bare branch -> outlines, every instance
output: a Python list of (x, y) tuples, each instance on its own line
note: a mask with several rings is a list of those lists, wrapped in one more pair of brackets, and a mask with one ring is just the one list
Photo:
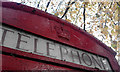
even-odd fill
[(37, 9), (39, 7), (41, 0), (40, 0), (37, 5)]
[(111, 2), (110, 6), (108, 7), (111, 8), (113, 3)]
[(49, 0), (49, 2), (47, 4), (45, 11), (46, 12), (51, 1), (52, 0)]
[(68, 6), (65, 11), (62, 17), (60, 18), (63, 18), (65, 16), (69, 9), (70, 8), (69, 5), (73, 5), (77, 0), (74, 0), (71, 4), (70, 2), (71, 0), (68, 2)]
[(65, 16), (68, 11), (70, 7), (67, 7), (62, 17), (60, 18), (63, 18)]
[(120, 5), (117, 1), (117, 4), (120, 8)]
[(85, 3), (84, 6), (83, 12), (84, 24), (84, 28), (83, 28), (86, 32), (85, 27), (85, 9), (86, 11), (85, 7)]

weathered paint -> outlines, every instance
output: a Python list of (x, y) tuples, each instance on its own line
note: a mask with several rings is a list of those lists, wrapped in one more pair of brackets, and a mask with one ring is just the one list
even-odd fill
[[(2, 21), (0, 22), (4, 23), (3, 25), (14, 28), (15, 29), (23, 31), (39, 37), (39, 36), (45, 38), (49, 40), (56, 41), (54, 42), (60, 43), (64, 45), (66, 45), (79, 50), (83, 50), (90, 53), (106, 58), (107, 58), (110, 64), (112, 69), (117, 72), (119, 72), (120, 70), (120, 69), (117, 62), (115, 58), (116, 53), (110, 48), (108, 47), (104, 44), (86, 32), (77, 27), (76, 27), (70, 23), (67, 22), (54, 16), (44, 12), (37, 9), (32, 8), (21, 4), (9, 2), (3, 2), (2, 5)], [(42, 56), (36, 54), (30, 53), (25, 52), (13, 49), (11, 49), (8, 47), (2, 46), (1, 52), (2, 51), (3, 51), (3, 59), (5, 60), (7, 56), (5, 54), (9, 55), (9, 53), (18, 55), (18, 57), (23, 56), (24, 56), (28, 59), (35, 60), (33, 59), (42, 60), (50, 63), (47, 64), (51, 64), (54, 63), (60, 65), (64, 65), (65, 69), (67, 67), (71, 67), (67, 69), (76, 69), (93, 70), (98, 70), (93, 68), (92, 68), (77, 64), (69, 62), (63, 61), (56, 59), (51, 58)], [(4, 65), (6, 64), (4, 61), (3, 66), (3, 70), (5, 70), (9, 67), (10, 70), (10, 66), (15, 69), (16, 68), (10, 65), (6, 66)], [(19, 67), (22, 71), (24, 69), (23, 66), (24, 64)], [(13, 63), (17, 62), (17, 60), (16, 61), (13, 61)], [(16, 59), (18, 58), (14, 58), (12, 59)], [(18, 61), (22, 61), (20, 60), (18, 60)], [(23, 58), (25, 57), (20, 57)], [(30, 66), (32, 66), (31, 64)]]
[(58, 43), (54, 41), (49, 40), (39, 37), (33, 35), (20, 31), (18, 31), (18, 30), (3, 26), (1, 27), (0, 25), (0, 31), (4, 33), (0, 33), (2, 34), (1, 41), (2, 39), (2, 46), (8, 47), (14, 49), (22, 51), (31, 53), (39, 55), (48, 57), (61, 60), (64, 61), (70, 62), (81, 65), (93, 68), (97, 68), (101, 70), (112, 70), (108, 61), (107, 58), (105, 58), (101, 56), (96, 55), (91, 53), (76, 49), (73, 47), (72, 47)]

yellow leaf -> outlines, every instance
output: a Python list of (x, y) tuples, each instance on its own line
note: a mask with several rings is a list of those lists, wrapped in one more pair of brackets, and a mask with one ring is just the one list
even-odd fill
[(87, 9), (90, 10), (91, 10), (91, 6), (90, 8)]
[(106, 26), (102, 29), (104, 29), (104, 31), (108, 30), (108, 26)]
[(53, 4), (55, 3), (51, 2), (52, 5), (55, 5)]
[(108, 35), (108, 31), (106, 29), (105, 31), (101, 31), (101, 34), (102, 32), (105, 36)]
[(86, 6), (87, 4), (88, 6), (89, 2), (89, 0), (88, 1), (88, 2), (85, 2)]
[(118, 8), (115, 12), (115, 18), (114, 16), (115, 21), (118, 21)]
[(113, 7), (111, 8), (114, 13), (117, 7), (117, 3), (114, 3)]
[(93, 19), (96, 19), (96, 17), (93, 17)]
[(79, 17), (79, 21), (81, 21), (81, 19), (83, 18)]
[(88, 22), (86, 23), (90, 25), (90, 22)]
[(111, 25), (114, 25), (114, 23), (115, 22), (111, 21)]
[(116, 49), (117, 47), (117, 41), (112, 41), (112, 47)]
[(116, 35), (115, 39), (117, 40), (118, 38)]
[(66, 21), (71, 22), (71, 20), (67, 19), (66, 20)]
[(57, 12), (53, 15), (58, 16), (58, 13)]
[(84, 4), (85, 4), (85, 2), (81, 3)]
[(72, 14), (70, 14), (70, 17), (73, 18)]
[(63, 15), (63, 11), (59, 12), (60, 13), (56, 12), (61, 15)]
[(106, 20), (109, 22), (112, 20), (108, 19)]
[(103, 20), (100, 20), (100, 23), (103, 23)]
[(110, 10), (107, 8), (105, 11), (105, 13), (110, 13)]
[(97, 28), (95, 26), (95, 31), (97, 31)]
[(114, 32), (114, 30), (111, 30), (112, 35)]
[(79, 8), (79, 5), (77, 4), (74, 5), (76, 6), (74, 7)]
[(117, 34), (118, 36), (118, 32), (117, 32), (113, 30), (111, 31), (112, 35), (116, 36)]
[(89, 32), (91, 34), (93, 34), (93, 32), (91, 28)]
[(72, 11), (72, 13), (76, 13), (76, 11)]
[(104, 6), (108, 6), (109, 4), (109, 2), (104, 2)]
[(107, 40), (108, 37), (108, 34), (105, 35)]
[(101, 24), (98, 26), (101, 28), (103, 28), (103, 25)]
[(116, 7), (113, 7), (111, 9), (114, 13), (116, 9)]
[(109, 17), (112, 18), (113, 16), (113, 14), (109, 14)]
[(118, 30), (118, 25), (116, 25), (115, 24), (114, 29)]

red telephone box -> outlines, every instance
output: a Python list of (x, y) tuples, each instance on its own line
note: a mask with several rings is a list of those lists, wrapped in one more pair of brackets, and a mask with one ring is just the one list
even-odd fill
[(71, 71), (76, 72), (74, 71), (81, 72), (85, 72), (94, 71), (98, 72), (99, 71), (104, 72), (102, 71), (109, 72), (120, 72), (120, 68), (115, 58), (116, 53), (113, 50), (97, 39), (83, 30), (66, 21), (59, 18), (50, 14), (34, 8), (24, 5), (18, 3), (10, 2), (2, 2), (2, 6), (0, 6), (2, 14), (2, 20), (0, 21), (2, 24), (0, 27), (1, 39), (1, 43), (0, 47), (1, 57), (0, 62), (1, 60), (1, 70), (4, 71), (24, 71), (28, 70), (33, 71), (42, 71), (44, 70), (49, 72), (50, 71)]

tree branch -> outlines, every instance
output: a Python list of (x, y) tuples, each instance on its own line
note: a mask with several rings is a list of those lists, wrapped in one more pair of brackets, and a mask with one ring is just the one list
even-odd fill
[(49, 2), (47, 4), (45, 11), (46, 12), (51, 1), (52, 0), (49, 0)]
[(68, 11), (70, 7), (67, 7), (62, 17), (60, 18), (63, 18), (65, 16)]
[(40, 0), (37, 5), (37, 9), (39, 7), (40, 3), (41, 0)]
[(117, 4), (120, 8), (120, 5), (117, 1)]
[(70, 2), (71, 0), (68, 2), (68, 6), (65, 11), (62, 17), (60, 18), (63, 18), (65, 16), (69, 9), (70, 8), (69, 5), (73, 5), (77, 0), (74, 0), (71, 4)]
[(113, 3), (111, 2), (110, 6), (109, 7), (110, 9)]
[(84, 24), (84, 28), (83, 28), (86, 32), (85, 27), (85, 9), (86, 11), (85, 7), (85, 3), (84, 6), (83, 12)]

